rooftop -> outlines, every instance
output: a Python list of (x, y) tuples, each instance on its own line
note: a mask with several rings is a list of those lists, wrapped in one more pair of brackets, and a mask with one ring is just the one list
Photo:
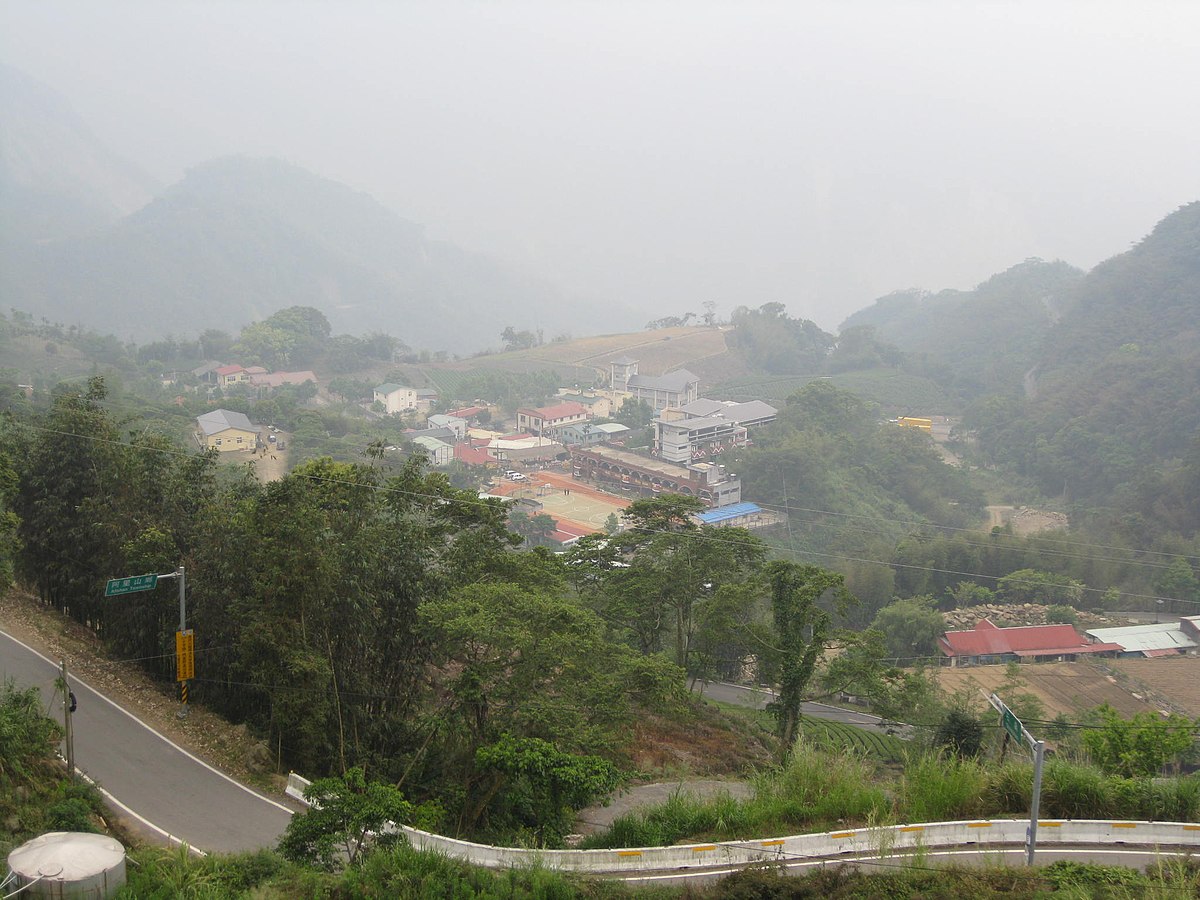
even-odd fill
[(742, 502), (700, 513), (696, 517), (702, 524), (711, 525), (716, 525), (729, 520), (762, 512), (761, 507), (751, 502)]
[(222, 409), (217, 409), (196, 417), (197, 424), (206, 436), (211, 436), (230, 429), (237, 429), (256, 433), (256, 428), (244, 413)]
[(530, 414), (543, 419), (555, 419), (586, 415), (588, 411), (586, 407), (579, 403), (573, 402), (566, 402), (539, 408), (520, 408), (519, 413)]
[(688, 385), (699, 381), (699, 377), (685, 369), (679, 369), (660, 376), (653, 376), (641, 374), (630, 376), (627, 385), (631, 388), (677, 392), (684, 392)]
[(1119, 645), (1106, 643), (1090, 644), (1068, 624), (1063, 624), (1001, 628), (986, 618), (976, 624), (974, 630), (946, 632), (938, 643), (948, 656), (990, 656), (1012, 654), (1020, 656), (1055, 655), (1104, 652), (1121, 649)]
[(412, 390), (412, 388), (404, 385), (393, 383), (383, 383), (374, 388), (374, 392), (384, 394), (389, 394), (399, 390)]
[(1186, 650), (1197, 646), (1197, 642), (1183, 632), (1178, 622), (1133, 626), (1088, 629), (1086, 633), (1098, 641), (1120, 644), (1127, 651), (1139, 652), (1164, 650), (1173, 651)]

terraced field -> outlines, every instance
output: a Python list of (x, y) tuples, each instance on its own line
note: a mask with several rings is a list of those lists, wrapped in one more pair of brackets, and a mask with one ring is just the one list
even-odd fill
[[(1044, 704), (1047, 717), (1051, 718), (1061, 713), (1073, 720), (1079, 713), (1107, 702), (1125, 717), (1154, 708), (1151, 704), (1136, 697), (1118, 683), (1116, 678), (1104, 674), (1091, 664), (1084, 662), (1070, 663), (1022, 664), (1019, 671), (1027, 686), (1020, 689), (1036, 695)], [(949, 693), (967, 691), (991, 693), (1006, 680), (1006, 666), (998, 665), (963, 668), (943, 668), (936, 670), (935, 675), (941, 687)]]
[(827, 750), (859, 752), (883, 762), (901, 762), (905, 743), (897, 737), (845, 723), (809, 717), (801, 719), (801, 727), (804, 738), (817, 746)]
[(1200, 717), (1200, 657), (1175, 656), (1153, 659), (1125, 659), (1109, 661), (1114, 668), (1148, 688), (1152, 698), (1162, 698), (1178, 710), (1190, 716)]

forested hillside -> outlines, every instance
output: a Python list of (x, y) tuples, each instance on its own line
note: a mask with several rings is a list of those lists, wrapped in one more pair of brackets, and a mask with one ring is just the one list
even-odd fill
[(1060, 322), (1049, 331), (1038, 355), (1029, 398), (994, 396), (981, 399), (968, 413), (965, 424), (976, 430), (985, 459), (1034, 478), (1045, 494), (1062, 494), (1081, 514), (1106, 527), (1122, 529), (1134, 543), (1175, 531), (1186, 539), (1200, 527), (1200, 324), (1200, 203), (1192, 203), (1163, 220), (1147, 238), (1129, 251), (1098, 266), (1075, 286), (1071, 303)]
[(849, 317), (841, 327), (842, 335), (870, 326), (881, 341), (895, 346), (907, 356), (907, 370), (927, 374), (956, 396), (967, 400), (991, 393), (1012, 394), (1021, 391), (1022, 377), (1037, 361), (1044, 337), (1061, 313), (1076, 300), (1072, 290), (1084, 273), (1063, 262), (1028, 260), (986, 280), (971, 291), (945, 290), (932, 295), (921, 291), (899, 292), (877, 300), (875, 304)]

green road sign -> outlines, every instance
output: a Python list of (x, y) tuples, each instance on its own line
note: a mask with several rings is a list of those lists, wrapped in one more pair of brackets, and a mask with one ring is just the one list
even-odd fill
[(1023, 741), (1023, 726), (1014, 714), (1010, 710), (1005, 709), (1002, 716), (1002, 723), (1004, 728), (1013, 739), (1019, 741)]
[(159, 576), (155, 574), (148, 574), (123, 578), (111, 579), (106, 583), (105, 596), (109, 597), (150, 590), (155, 588)]

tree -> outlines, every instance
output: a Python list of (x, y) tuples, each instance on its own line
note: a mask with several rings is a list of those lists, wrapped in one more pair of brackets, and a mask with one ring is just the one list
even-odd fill
[(941, 615), (936, 609), (934, 600), (929, 597), (916, 597), (897, 601), (879, 610), (871, 627), (884, 634), (889, 658), (897, 659), (910, 659), (936, 656), (938, 651), (937, 640), (945, 631), (945, 625)]
[(1155, 592), (1161, 597), (1166, 598), (1169, 605), (1168, 610), (1173, 611), (1176, 601), (1184, 601), (1184, 609), (1189, 610), (1189, 614), (1196, 610), (1196, 605), (1200, 600), (1200, 582), (1188, 561), (1181, 557), (1175, 557), (1165, 571), (1155, 578), (1153, 585)]
[(606, 534), (610, 536), (614, 535), (620, 530), (620, 522), (615, 512), (611, 512), (606, 518), (603, 527)]
[(1167, 764), (1192, 746), (1195, 731), (1200, 727), (1200, 720), (1193, 721), (1174, 713), (1166, 717), (1150, 711), (1138, 713), (1128, 720), (1124, 720), (1111, 706), (1105, 704), (1095, 710), (1099, 725), (1084, 732), (1083, 744), (1094, 762), (1110, 773), (1128, 777), (1148, 777), (1158, 775)]
[(317, 865), (327, 870), (335, 869), (339, 857), (343, 857), (346, 865), (355, 865), (366, 850), (368, 839), (382, 830), (387, 823), (400, 823), (411, 817), (413, 808), (400, 791), (389, 785), (368, 781), (362, 769), (356, 767), (348, 770), (343, 776), (315, 780), (305, 789), (304, 796), (310, 807), (306, 812), (293, 816), (280, 840), (279, 851), (289, 860)]
[(782, 741), (784, 754), (790, 753), (798, 731), (801, 705), (828, 636), (831, 618), (829, 613), (818, 604), (829, 593), (837, 606), (844, 607), (851, 599), (845, 591), (843, 575), (814, 566), (776, 561), (769, 564), (767, 571), (770, 584), (773, 618), (778, 646), (774, 648), (772, 661), (780, 686), (778, 697), (768, 707), (777, 718), (777, 731)]
[(713, 602), (724, 586), (754, 580), (751, 573), (766, 551), (761, 542), (744, 529), (698, 526), (691, 516), (707, 507), (698, 498), (666, 493), (633, 502), (624, 512), (627, 529), (609, 540), (606, 547), (623, 558), (624, 564), (618, 567), (606, 553), (597, 555), (594, 543), (589, 541), (572, 558), (577, 577), (583, 582), (585, 597), (606, 620), (620, 625), (642, 653), (653, 653), (663, 648), (664, 639), (670, 643), (675, 664), (687, 670), (699, 620), (698, 612)]
[(1002, 602), (1015, 604), (1020, 603), (1034, 603), (1054, 605), (1066, 605), (1078, 607), (1082, 598), (1085, 585), (1080, 582), (1063, 575), (1025, 568), (1012, 572), (998, 580), (996, 594)]
[(934, 738), (935, 746), (960, 758), (973, 758), (978, 756), (982, 748), (983, 740), (983, 727), (979, 719), (966, 710), (954, 709), (948, 711), (938, 728)]

